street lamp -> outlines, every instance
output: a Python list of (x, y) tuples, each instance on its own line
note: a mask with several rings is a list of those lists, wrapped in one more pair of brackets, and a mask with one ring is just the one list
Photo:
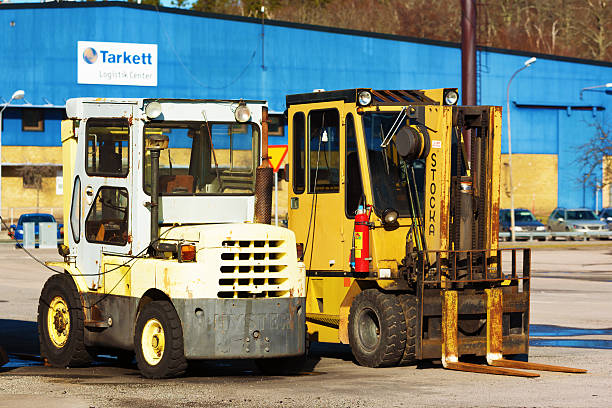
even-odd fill
[[(583, 88), (582, 88), (580, 92), (580, 98), (582, 101), (583, 97), (583, 93), (586, 91), (596, 90), (598, 88), (612, 88), (612, 83), (607, 83), (603, 85), (592, 86)], [(612, 92), (610, 91), (603, 91), (607, 93)]]
[(527, 68), (536, 62), (536, 57), (532, 57), (525, 61), (522, 67), (515, 71), (508, 82), (507, 89), (507, 121), (508, 143), (508, 163), (509, 171), (510, 205), (511, 227), (511, 239), (514, 243), (515, 239), (515, 223), (514, 204), (513, 189), (512, 166), (511, 132), (510, 112), (509, 93), (511, 83), (514, 78), (518, 73)]
[(0, 110), (0, 219), (2, 215), (1, 209), (2, 211), (2, 202), (1, 204), (2, 194), (1, 188), (2, 186), (2, 176), (1, 172), (2, 166), (2, 156), (1, 152), (2, 148), (2, 140), (1, 138), (3, 125), (2, 118), (2, 114), (3, 112), (13, 100), (23, 99), (25, 94), (24, 90), (16, 90), (12, 95), (10, 100), (6, 103), (3, 106)]

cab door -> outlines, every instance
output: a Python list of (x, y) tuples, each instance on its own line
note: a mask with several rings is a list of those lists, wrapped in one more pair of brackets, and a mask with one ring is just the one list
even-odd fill
[(132, 126), (127, 118), (131, 116), (132, 105), (123, 104), (104, 105), (104, 112), (108, 117), (91, 117), (81, 121), (78, 131), (78, 149), (75, 167), (75, 194), (80, 193), (81, 199), (79, 205), (73, 205), (74, 209), (80, 207), (78, 235), (73, 237), (77, 248), (76, 266), (83, 275), (89, 288), (96, 289), (103, 285), (104, 273), (101, 269), (102, 253), (125, 255), (132, 252), (131, 235), (131, 210), (132, 172), (130, 168), (130, 139), (132, 132)]
[(343, 103), (339, 101), (319, 104), (291, 109), (289, 128), (292, 139), (291, 143), (292, 167), (290, 171), (292, 183), (290, 191), (289, 226), (296, 234), (297, 242), (304, 245), (304, 260), (307, 270), (327, 271), (342, 270), (349, 255), (343, 252), (344, 242), (352, 238), (352, 231), (346, 231), (345, 226), (343, 181), (344, 151), (345, 147), (344, 138)]

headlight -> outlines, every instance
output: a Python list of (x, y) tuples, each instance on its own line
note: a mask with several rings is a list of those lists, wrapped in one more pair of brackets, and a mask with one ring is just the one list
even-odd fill
[(574, 224), (571, 226), (575, 229), (583, 229), (585, 228), (580, 225)]
[(250, 119), (251, 115), (249, 108), (246, 105), (242, 104), (236, 108), (235, 113), (234, 111), (236, 121), (242, 123), (246, 122)]
[(358, 95), (358, 101), (359, 105), (364, 106), (366, 106), (370, 104), (372, 100), (372, 96), (370, 92), (368, 91), (361, 91)]
[(546, 227), (544, 226), (537, 226), (536, 229), (536, 231), (545, 231), (546, 229)]
[(515, 226), (514, 229), (514, 231), (523, 231), (523, 228), (519, 226)]
[(162, 112), (162, 107), (160, 103), (155, 101), (148, 103), (145, 108), (145, 112), (146, 116), (150, 119), (154, 119), (160, 116)]
[(387, 230), (393, 230), (399, 228), (398, 217), (399, 219), (399, 214), (397, 210), (390, 208), (388, 208), (383, 211), (381, 219), (383, 226)]
[(453, 105), (457, 104), (458, 100), (458, 93), (454, 90), (449, 90), (445, 93), (444, 97), (444, 101), (446, 105)]

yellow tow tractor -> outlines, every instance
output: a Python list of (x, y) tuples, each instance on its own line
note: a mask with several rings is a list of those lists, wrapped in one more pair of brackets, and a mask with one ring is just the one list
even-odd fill
[[(501, 249), (498, 245), (498, 227), (501, 127), (501, 108), (492, 106), (457, 106), (457, 89), (409, 90), (377, 90), (365, 88), (290, 95), (286, 97), (289, 134), (289, 227), (296, 235), (299, 255), (306, 265), (307, 281), (306, 317), (310, 341), (350, 344), (355, 360), (363, 366), (378, 367), (410, 364), (422, 359), (441, 359), (445, 368), (507, 375), (539, 376), (513, 368), (575, 372), (583, 370), (514, 361), (512, 356), (529, 354), (530, 249)], [(486, 356), (488, 366), (459, 362), (460, 356)]]
[(264, 372), (275, 373), (290, 369), (294, 358), (305, 353), (305, 277), (303, 264), (297, 261), (295, 236), (290, 230), (270, 225), (272, 170), (267, 162), (267, 107), (264, 101), (228, 100), (122, 99), (77, 98), (67, 101), (67, 119), (62, 124), (64, 185), (67, 191), (64, 201), (66, 233), (60, 252), (65, 261), (48, 263), (60, 271), (46, 282), (39, 299), (38, 322), (41, 355), (48, 364), (61, 367), (87, 365), (96, 354), (114, 354), (131, 359), (134, 355), (141, 373), (148, 378), (174, 377), (184, 373), (189, 359), (253, 359)]

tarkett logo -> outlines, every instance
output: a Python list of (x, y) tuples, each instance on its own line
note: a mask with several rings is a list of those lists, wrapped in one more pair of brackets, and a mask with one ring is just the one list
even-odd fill
[(83, 59), (86, 63), (91, 64), (95, 63), (98, 59), (98, 55), (95, 49), (91, 47), (89, 47), (84, 50), (83, 55)]

